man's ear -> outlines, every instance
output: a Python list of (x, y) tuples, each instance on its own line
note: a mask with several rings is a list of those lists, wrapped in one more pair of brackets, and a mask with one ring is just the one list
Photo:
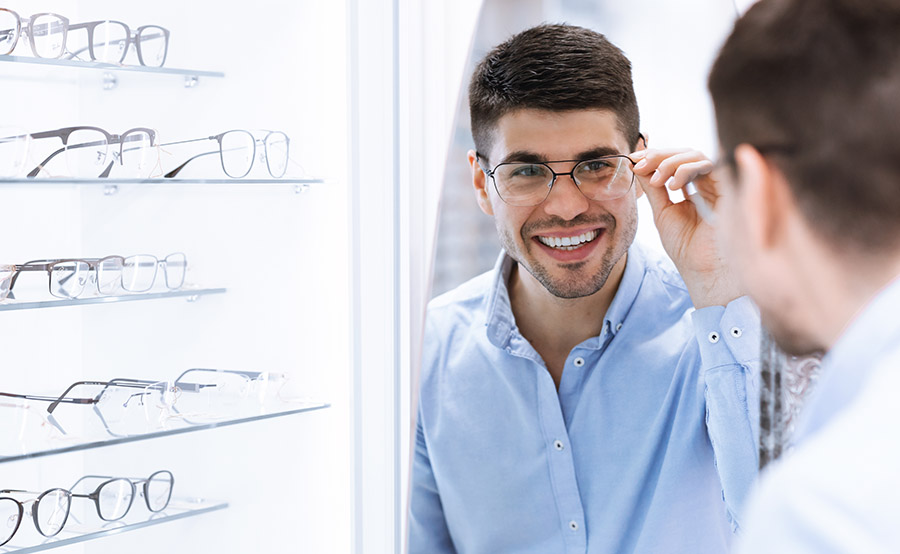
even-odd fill
[[(648, 149), (648, 139), (649, 135), (645, 132), (641, 132), (635, 147), (634, 151), (639, 151)], [(644, 191), (640, 181), (640, 179), (635, 178), (634, 180), (636, 193), (634, 198), (638, 199), (644, 195)]]
[(475, 150), (469, 150), (467, 154), (472, 174), (472, 180), (475, 191), (478, 204), (482, 211), (488, 215), (493, 216), (493, 211), (490, 199), (489, 191), (487, 188), (487, 177), (481, 167)]
[(741, 204), (742, 215), (747, 223), (748, 240), (754, 241), (760, 248), (771, 249), (784, 240), (789, 218), (796, 215), (796, 205), (787, 180), (778, 168), (769, 162), (750, 144), (741, 144), (735, 150), (734, 155), (737, 167), (737, 194)]
[(648, 149), (649, 139), (649, 134), (645, 132), (640, 132), (635, 151)]

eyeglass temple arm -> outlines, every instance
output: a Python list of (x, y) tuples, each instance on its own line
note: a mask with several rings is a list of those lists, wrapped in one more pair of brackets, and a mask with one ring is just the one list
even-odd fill
[(209, 155), (218, 154), (219, 152), (218, 150), (216, 151), (208, 152), (196, 155), (190, 158), (182, 164), (164, 175), (164, 178), (173, 178), (189, 163), (194, 160), (201, 157)]
[[(107, 141), (94, 141), (92, 142), (65, 146), (57, 150), (50, 155), (36, 166), (32, 171), (27, 174), (27, 178), (35, 178), (48, 162), (61, 153), (66, 151), (67, 149), (82, 148), (101, 145), (106, 145), (111, 144)], [(101, 177), (107, 177), (111, 168), (112, 162), (101, 175)], [(34, 133), (33, 138), (43, 138)]]
[[(111, 384), (115, 386), (120, 386), (124, 387), (131, 386), (140, 386), (138, 380), (121, 379), (117, 381), (115, 379), (109, 382), (93, 381), (82, 381), (76, 382), (71, 385), (57, 398), (52, 402), (47, 411), (52, 414), (60, 402), (61, 403), (96, 404)], [(71, 399), (66, 396), (77, 386), (92, 385), (105, 387), (95, 397), (91, 398)]]

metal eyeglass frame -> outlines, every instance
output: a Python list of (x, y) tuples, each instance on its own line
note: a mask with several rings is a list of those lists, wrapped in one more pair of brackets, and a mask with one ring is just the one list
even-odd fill
[[(133, 43), (141, 66), (150, 67), (163, 67), (167, 56), (170, 34), (169, 30), (158, 25), (145, 25), (138, 27), (136, 31), (132, 31), (128, 25), (122, 22), (113, 20), (104, 20), (68, 25), (68, 31), (86, 29), (88, 34), (88, 45), (74, 52), (66, 51), (66, 59), (76, 59), (78, 55), (87, 50), (92, 61), (97, 61), (94, 49), (94, 32), (97, 26), (104, 24), (115, 24), (123, 27), (127, 38), (111, 41), (110, 44), (125, 43), (118, 60), (109, 63), (122, 64), (127, 54), (129, 45)], [(155, 39), (163, 36), (164, 42), (162, 62), (157, 65), (152, 65), (145, 63), (141, 46), (141, 41)], [(142, 36), (146, 30), (158, 30), (162, 32), (156, 35)]]
[[(129, 512), (133, 504), (134, 498), (139, 490), (143, 497), (148, 510), (154, 513), (163, 511), (169, 504), (174, 486), (174, 476), (169, 470), (159, 470), (144, 478), (132, 478), (94, 475), (87, 475), (80, 478), (70, 487), (70, 491), (75, 490), (78, 485), (86, 480), (99, 479), (105, 479), (90, 494), (81, 494), (71, 493), (72, 498), (83, 498), (93, 501), (98, 517), (105, 521), (116, 521), (125, 517)], [(127, 507), (120, 516), (112, 518), (105, 517), (101, 510), (99, 498), (102, 488), (116, 482), (127, 482), (131, 489), (131, 497)], [(168, 495), (162, 507), (155, 509), (150, 505), (149, 494), (149, 485), (154, 477), (165, 474), (168, 478)], [(136, 486), (140, 484), (140, 489)]]
[[(160, 145), (162, 147), (209, 140), (216, 140), (218, 144), (218, 150), (203, 153), (193, 156), (177, 167), (164, 175), (164, 178), (174, 178), (187, 165), (193, 160), (210, 155), (219, 154), (223, 172), (230, 177), (237, 179), (242, 178), (249, 174), (256, 161), (257, 143), (262, 143), (266, 160), (267, 169), (272, 178), (282, 178), (286, 172), (287, 162), (284, 171), (277, 175), (272, 170), (267, 146), (269, 137), (276, 133), (284, 136), (286, 145), (286, 162), (290, 153), (290, 139), (285, 132), (265, 130), (266, 135), (262, 138), (257, 138), (248, 130), (234, 129), (212, 136), (173, 142)], [(241, 175), (232, 175), (227, 171), (224, 158), (223, 139), (229, 133), (245, 133), (251, 137), (253, 148), (251, 161), (246, 171)]]
[[(29, 45), (35, 57), (46, 59), (58, 59), (64, 54), (66, 50), (65, 46), (69, 27), (69, 19), (56, 13), (46, 12), (35, 14), (26, 19), (21, 17), (18, 13), (10, 9), (4, 8), (0, 8), (0, 12), (5, 12), (9, 13), (16, 18), (16, 25), (15, 29), (4, 29), (0, 30), (0, 41), (5, 40), (3, 37), (9, 37), (10, 33), (15, 33), (14, 37), (10, 46), (6, 52), (0, 51), (0, 55), (9, 55), (15, 50), (22, 32), (24, 30), (29, 40)], [(60, 29), (44, 29), (38, 28), (36, 32), (48, 34), (49, 32), (58, 31), (62, 33), (62, 45), (58, 55), (50, 57), (41, 56), (38, 51), (35, 45), (34, 39), (36, 31), (34, 21), (41, 16), (52, 16), (57, 18), (61, 21), (47, 24), (41, 24), (41, 26), (52, 25), (61, 25)]]
[[(593, 157), (588, 159), (574, 160), (557, 160), (542, 162), (503, 162), (497, 165), (492, 169), (487, 169), (481, 164), (481, 160), (488, 161), (485, 157), (476, 152), (476, 158), (482, 171), (492, 180), (496, 192), (503, 202), (509, 205), (519, 207), (531, 207), (540, 205), (549, 195), (558, 177), (563, 176), (570, 176), (581, 191), (580, 184), (573, 173), (583, 164), (600, 160), (613, 159), (626, 159), (634, 167), (635, 163), (628, 155), (620, 154), (615, 154)], [(498, 168), (510, 165), (538, 165), (546, 167), (553, 176), (547, 186), (547, 191), (543, 198), (537, 203), (515, 204), (507, 200), (500, 191), (495, 175)], [(548, 164), (563, 163), (572, 163), (576, 163), (570, 172), (557, 172)], [(632, 170), (632, 177), (628, 187), (621, 195), (604, 199), (604, 201), (623, 197), (633, 186), (635, 177)]]
[[(72, 493), (66, 489), (58, 488), (54, 488), (41, 492), (13, 489), (6, 489), (0, 490), (0, 501), (10, 501), (15, 502), (18, 506), (18, 517), (14, 528), (10, 535), (7, 539), (0, 543), (0, 547), (8, 543), (16, 534), (20, 526), (25, 514), (25, 505), (31, 502), (31, 513), (36, 530), (42, 535), (49, 538), (58, 534), (64, 527), (68, 519), (71, 509), (71, 501)], [(62, 523), (56, 531), (47, 533), (42, 529), (38, 520), (38, 506), (43, 499), (48, 495), (57, 491), (62, 492), (67, 499), (66, 512)], [(23, 494), (38, 495), (34, 498), (23, 502), (10, 496), (1, 496), (5, 494)]]
[[(138, 127), (127, 130), (122, 135), (112, 134), (101, 128), (92, 126), (76, 126), (29, 134), (34, 139), (52, 138), (57, 137), (61, 139), (64, 146), (52, 153), (27, 174), (27, 178), (34, 178), (43, 170), (45, 165), (58, 155), (70, 149), (119, 144), (118, 159), (119, 164), (124, 166), (123, 156), (124, 150), (124, 143), (141, 139), (138, 133), (145, 133), (150, 136), (151, 147), (157, 147), (157, 134), (154, 129)], [(73, 132), (82, 130), (96, 131), (105, 135), (106, 140), (70, 145), (68, 143), (68, 139)], [(97, 178), (107, 178), (111, 170), (117, 160), (113, 159)]]

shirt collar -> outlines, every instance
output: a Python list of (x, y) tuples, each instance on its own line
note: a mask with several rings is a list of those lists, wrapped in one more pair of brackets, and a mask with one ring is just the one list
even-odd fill
[[(502, 249), (493, 269), (494, 275), (490, 292), (486, 298), (485, 310), (486, 318), (485, 322), (488, 339), (498, 348), (506, 348), (516, 326), (509, 297), (508, 286), (510, 277), (515, 261)], [(604, 328), (613, 333), (618, 332), (636, 298), (642, 282), (647, 263), (643, 251), (633, 243), (629, 250), (625, 269), (616, 293), (605, 316)], [(588, 341), (598, 342), (595, 346), (599, 348), (599, 336)]]
[(900, 341), (900, 319), (896, 315), (900, 309), (900, 275), (878, 293), (850, 324), (823, 360), (821, 377), (797, 426), (795, 442), (800, 441), (822, 428), (833, 415), (850, 404), (863, 385), (868, 375), (886, 349), (895, 347)]

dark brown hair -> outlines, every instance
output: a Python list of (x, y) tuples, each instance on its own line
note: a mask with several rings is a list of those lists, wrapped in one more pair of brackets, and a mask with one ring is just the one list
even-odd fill
[(900, 1), (888, 0), (760, 0), (738, 22), (721, 50), (709, 77), (709, 86), (715, 106), (720, 144), (728, 154), (745, 142), (756, 147), (784, 174), (805, 218), (816, 232), (839, 250), (879, 253), (900, 246)]
[(478, 64), (470, 81), (469, 92), (471, 127), (476, 147), (481, 155), (488, 155), (491, 147), (492, 133), (499, 119), (509, 112), (520, 109), (563, 111), (589, 109), (608, 109), (617, 115), (621, 131), (632, 148), (636, 145), (639, 133), (639, 114), (632, 81), (630, 62), (620, 50), (599, 33), (580, 27), (568, 25), (541, 25), (521, 32), (497, 46)]

